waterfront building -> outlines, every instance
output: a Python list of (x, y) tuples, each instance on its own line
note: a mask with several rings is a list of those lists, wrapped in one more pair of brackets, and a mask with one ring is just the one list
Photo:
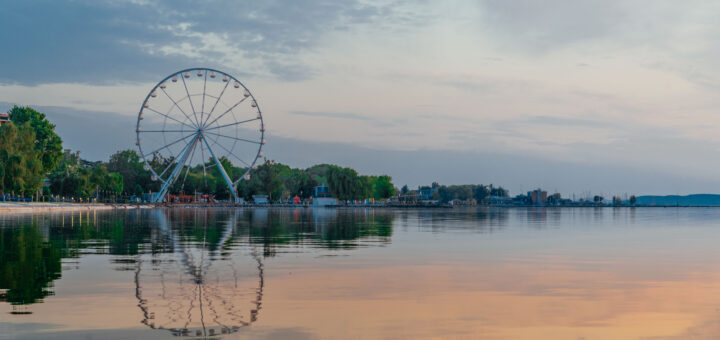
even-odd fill
[(547, 192), (542, 190), (539, 188), (535, 190), (528, 192), (528, 197), (530, 200), (532, 204), (543, 204), (547, 203)]
[(5, 113), (0, 113), (0, 126), (4, 125), (5, 124), (10, 122), (9, 114)]
[(252, 195), (253, 199), (253, 202), (256, 204), (268, 204), (269, 202), (269, 200), (268, 195)]
[(428, 201), (433, 200), (433, 195), (434, 189), (431, 187), (424, 186), (426, 187), (419, 187), (418, 191), (418, 195), (417, 199), (421, 201)]
[(313, 206), (326, 206), (337, 205), (338, 203), (337, 199), (333, 198), (330, 193), (329, 188), (323, 183), (322, 185), (315, 187), (315, 191), (313, 199)]
[(489, 204), (492, 205), (509, 205), (514, 204), (514, 199), (509, 197), (501, 196), (490, 196), (488, 200)]

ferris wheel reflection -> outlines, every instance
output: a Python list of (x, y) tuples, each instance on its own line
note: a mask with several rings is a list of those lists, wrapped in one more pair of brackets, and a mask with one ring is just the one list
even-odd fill
[(262, 305), (264, 282), (264, 268), (261, 254), (251, 245), (239, 246), (233, 245), (239, 212), (231, 213), (225, 222), (215, 223), (205, 218), (194, 220), (190, 229), (166, 210), (155, 210), (151, 217), (157, 227), (156, 239), (167, 246), (172, 247), (172, 251), (152, 251), (138, 256), (134, 275), (135, 293), (142, 316), (141, 323), (153, 329), (168, 330), (173, 336), (188, 337), (213, 337), (234, 333), (258, 320)]

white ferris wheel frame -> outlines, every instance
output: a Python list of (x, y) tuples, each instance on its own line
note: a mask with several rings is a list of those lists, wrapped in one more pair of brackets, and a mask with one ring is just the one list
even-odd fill
[[(169, 190), (171, 185), (177, 180), (188, 159), (188, 155), (198, 146), (207, 148), (236, 203), (241, 201), (235, 188), (241, 179), (249, 179), (249, 173), (255, 166), (258, 160), (262, 155), (262, 148), (265, 143), (265, 127), (261, 109), (254, 96), (244, 84), (228, 73), (209, 68), (197, 67), (174, 72), (156, 84), (147, 95), (143, 101), (138, 115), (136, 129), (136, 145), (143, 160), (145, 169), (151, 172), (153, 180), (158, 180), (163, 183), (161, 189), (152, 198), (153, 203), (162, 202)], [(206, 134), (216, 134), (207, 130), (217, 129), (219, 126), (209, 127), (223, 116), (229, 113), (247, 99), (251, 99), (252, 107), (257, 109), (257, 118), (237, 122), (238, 124), (258, 120), (260, 124), (260, 140), (256, 141), (240, 138), (232, 138), (240, 141), (258, 144), (258, 150), (251, 162), (245, 162), (237, 156), (234, 157), (247, 165), (247, 170), (237, 179), (233, 181), (227, 173), (207, 139)], [(146, 110), (164, 116), (181, 124), (196, 129), (192, 133), (151, 152), (144, 152), (140, 134), (148, 132), (165, 132), (163, 131), (143, 131), (141, 125)], [(201, 111), (197, 112), (192, 104), (192, 96), (188, 90), (185, 78), (197, 72), (197, 76), (202, 76), (205, 83), (202, 94), (204, 100), (208, 75), (213, 78), (221, 77), (226, 83), (210, 112), (204, 112), (204, 102)], [(158, 174), (150, 164), (150, 159), (155, 153), (177, 143), (186, 143), (178, 157), (173, 159), (163, 173)], [(149, 101), (151, 97), (155, 97), (159, 88), (188, 119), (189, 124), (180, 121), (152, 108)], [(212, 113), (231, 82), (235, 88), (242, 87), (244, 94), (243, 98), (211, 121)], [(175, 83), (178, 78), (183, 81), (187, 95), (177, 100), (169, 96), (165, 90), (166, 83), (172, 79)], [(179, 107), (178, 102), (188, 98), (192, 109), (192, 118)], [(173, 167), (167, 178), (162, 178), (166, 171)], [(232, 152), (216, 142), (214, 145), (219, 145), (227, 152)]]

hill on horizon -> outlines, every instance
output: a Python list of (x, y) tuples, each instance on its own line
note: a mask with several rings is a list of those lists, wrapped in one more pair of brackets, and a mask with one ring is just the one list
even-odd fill
[(720, 194), (693, 194), (691, 195), (673, 195), (657, 196), (649, 195), (637, 197), (637, 205), (652, 206), (720, 206)]

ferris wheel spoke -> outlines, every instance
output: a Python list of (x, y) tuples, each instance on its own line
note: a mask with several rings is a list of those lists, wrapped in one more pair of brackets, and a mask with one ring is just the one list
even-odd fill
[(216, 145), (220, 147), (227, 152), (228, 152), (228, 154), (234, 157), (245, 165), (249, 167), (251, 167), (251, 165), (250, 165), (238, 157), (233, 153), (222, 145), (216, 142), (212, 145)]
[[(212, 146), (217, 146), (215, 145), (222, 147), (227, 153), (246, 165), (248, 164), (245, 162), (234, 154), (233, 151), (238, 141), (234, 141), (233, 144), (232, 148), (229, 150), (226, 148), (220, 145), (219, 142), (220, 136), (215, 136), (212, 140), (213, 143)], [(207, 137), (205, 138), (211, 138), (209, 137), (205, 136)]]
[(194, 107), (191, 96), (188, 89), (185, 79), (184, 75), (182, 75), (181, 79), (183, 83), (184, 87), (186, 91), (188, 100), (190, 105), (193, 112), (193, 115), (195, 119), (199, 126), (199, 122), (197, 117), (197, 113)]
[(249, 122), (256, 121), (254, 120), (259, 120), (259, 118), (258, 118), (247, 119), (249, 120), (240, 121), (223, 125), (216, 126), (208, 128), (205, 128), (204, 131), (218, 129), (226, 127), (231, 126), (242, 124)]
[[(177, 103), (166, 91), (165, 89), (161, 88), (161, 89), (169, 99), (173, 102), (174, 106), (178, 108), (185, 116), (189, 121), (192, 121), (193, 119), (189, 117), (189, 116)], [(196, 123), (197, 125), (197, 121), (195, 118)], [(199, 126), (198, 124), (197, 126)]]
[[(230, 83), (230, 81), (228, 80), (222, 90), (211, 110), (208, 114), (207, 120), (209, 120), (216, 107), (223, 95), (225, 91)], [(204, 123), (203, 124), (204, 126)]]
[(202, 98), (201, 111), (200, 122), (204, 121), (203, 120), (204, 108), (206, 94), (207, 76), (207, 72), (204, 72), (204, 76), (203, 91)]
[[(218, 141), (220, 137), (216, 136), (213, 142), (212, 146), (218, 146), (221, 148), (231, 156), (233, 157), (240, 162), (249, 167), (251, 166), (233, 153), (232, 150), (229, 150), (218, 142)], [(234, 144), (235, 146), (235, 143), (238, 143), (236, 141)], [(234, 145), (232, 149), (234, 150), (234, 149)]]
[(235, 137), (230, 136), (216, 133), (212, 132), (209, 132), (205, 131), (204, 133), (215, 135), (221, 137), (223, 137), (236, 140), (238, 141), (242, 141), (250, 143), (258, 144), (262, 145), (262, 143), (260, 142), (246, 139)]
[(221, 118), (225, 115), (230, 112), (236, 107), (248, 98), (250, 97), (245, 97), (232, 106), (227, 110), (220, 115), (211, 122), (207, 124), (203, 125), (206, 126), (208, 126), (212, 124)]
[[(190, 137), (197, 135), (197, 133), (196, 133), (186, 136), (185, 136), (172, 142), (171, 143), (164, 146), (149, 153), (147, 153), (147, 155), (152, 155), (155, 153), (167, 148), (184, 140)], [(143, 153), (143, 158), (146, 154), (144, 153)]]
[(166, 114), (164, 114), (149, 107), (148, 107), (144, 109), (147, 109), (158, 114), (175, 121), (188, 127), (194, 129), (196, 129), (197, 128), (186, 123), (180, 121)]
[(185, 130), (142, 130), (138, 132), (141, 133), (157, 133), (174, 132), (193, 132), (195, 131)]

